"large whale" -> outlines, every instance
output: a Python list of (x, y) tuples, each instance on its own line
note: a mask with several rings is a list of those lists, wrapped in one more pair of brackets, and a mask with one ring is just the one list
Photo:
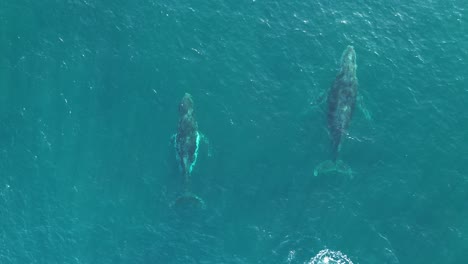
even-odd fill
[(196, 164), (197, 160), (200, 143), (202, 136), (198, 130), (198, 125), (194, 115), (194, 104), (191, 94), (185, 93), (179, 105), (179, 118), (177, 130), (177, 133), (173, 136), (177, 162), (183, 176), (184, 193), (176, 200), (175, 205), (183, 203), (199, 204), (203, 205), (203, 201), (197, 196), (190, 193), (189, 186), (192, 172)]
[(331, 150), (332, 160), (327, 161), (322, 163), (315, 168), (314, 175), (317, 176), (321, 172), (334, 170), (347, 173), (351, 173), (351, 171), (342, 161), (338, 160), (338, 156), (342, 142), (351, 121), (358, 97), (358, 80), (356, 74), (357, 67), (356, 60), (356, 54), (353, 46), (347, 46), (342, 55), (339, 74), (338, 73), (332, 86), (328, 93), (327, 100), (327, 121), (328, 129), (331, 139)]
[(354, 48), (349, 45), (343, 53), (341, 61), (341, 69), (328, 93), (327, 102), (328, 109), (327, 116), (328, 129), (331, 137), (332, 145), (332, 157), (333, 161), (336, 161), (338, 157), (338, 153), (344, 136), (348, 127), (354, 111), (356, 103), (358, 88), (358, 80), (356, 76), (356, 54)]

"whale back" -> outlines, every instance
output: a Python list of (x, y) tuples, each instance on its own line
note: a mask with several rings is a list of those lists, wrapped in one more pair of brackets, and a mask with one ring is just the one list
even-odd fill
[(333, 159), (336, 160), (337, 158), (343, 135), (345, 134), (348, 127), (354, 111), (356, 102), (358, 85), (358, 80), (356, 76), (356, 71), (357, 67), (356, 62), (356, 55), (353, 47), (349, 45), (343, 53), (341, 63), (341, 68), (328, 94), (328, 110), (327, 115), (328, 127), (332, 140), (332, 151)]
[(193, 102), (192, 98), (190, 94), (186, 93), (182, 99), (179, 107), (179, 111), (180, 115), (179, 120), (175, 144), (177, 154), (180, 165), (186, 178), (188, 177), (196, 161), (198, 145), (198, 125), (194, 115), (193, 106)]

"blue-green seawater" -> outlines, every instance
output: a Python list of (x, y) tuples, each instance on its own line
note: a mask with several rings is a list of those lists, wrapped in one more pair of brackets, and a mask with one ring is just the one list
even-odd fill
[[(305, 263), (324, 248), (342, 252), (355, 263), (468, 263), (468, 83), (468, 8), (465, 0), (311, 1), (231, 0), (227, 1), (169, 0), (1, 0), (0, 5), (0, 263), (204, 263)], [(354, 172), (352, 179), (337, 172), (313, 177), (314, 166), (330, 158), (330, 140), (326, 127), (326, 105), (310, 105), (329, 89), (339, 69), (340, 55), (347, 45), (354, 45), (357, 55), (359, 91), (373, 119), (367, 120), (357, 108), (339, 156)], [(200, 130), (210, 141), (202, 146), (189, 188), (205, 201), (206, 209), (182, 210), (170, 206), (184, 189), (170, 137), (177, 129), (179, 102), (186, 91), (192, 94)]]

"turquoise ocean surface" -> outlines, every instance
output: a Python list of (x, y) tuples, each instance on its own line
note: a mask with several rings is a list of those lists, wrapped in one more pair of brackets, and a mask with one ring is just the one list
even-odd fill
[[(126, 263), (306, 263), (323, 249), (344, 252), (353, 263), (468, 263), (468, 3), (464, 0), (399, 1), (261, 0), (0, 0), (0, 263), (92, 264)], [(357, 108), (339, 156), (354, 172), (352, 178), (337, 172), (313, 176), (314, 167), (330, 157), (330, 138), (327, 131), (326, 105), (310, 105), (331, 87), (339, 68), (341, 54), (348, 44), (354, 46), (357, 56), (359, 91), (373, 119), (369, 120)], [(191, 190), (205, 200), (205, 209), (184, 210), (170, 206), (182, 191), (182, 180), (170, 138), (177, 130), (178, 104), (185, 92), (192, 94), (199, 127), (210, 143), (201, 145), (198, 162), (192, 174)]]

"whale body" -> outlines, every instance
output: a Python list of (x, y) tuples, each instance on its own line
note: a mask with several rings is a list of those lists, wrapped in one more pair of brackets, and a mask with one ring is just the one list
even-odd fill
[(174, 144), (176, 152), (176, 157), (183, 175), (187, 182), (190, 177), (197, 160), (198, 153), (200, 142), (200, 135), (198, 131), (198, 125), (194, 115), (192, 96), (186, 92), (179, 105), (179, 119), (177, 131), (174, 140)]
[(358, 88), (358, 80), (356, 74), (357, 65), (356, 64), (356, 54), (354, 49), (352, 46), (348, 46), (342, 55), (341, 64), (341, 68), (328, 94), (327, 101), (328, 108), (327, 117), (328, 129), (331, 137), (332, 145), (331, 149), (333, 162), (337, 160), (339, 151), (344, 134), (345, 135), (354, 111), (356, 103)]
[(201, 135), (198, 130), (198, 125), (194, 115), (194, 105), (192, 97), (189, 93), (185, 93), (179, 105), (179, 118), (177, 132), (174, 136), (174, 144), (176, 155), (176, 159), (183, 176), (183, 194), (177, 198), (173, 205), (178, 206), (190, 207), (199, 206), (204, 207), (204, 203), (202, 199), (190, 192), (189, 188), (192, 171), (196, 165), (200, 143)]
[(337, 158), (340, 150), (341, 144), (348, 128), (353, 115), (357, 100), (358, 86), (358, 80), (356, 74), (357, 67), (356, 62), (356, 54), (354, 48), (351, 46), (347, 46), (341, 58), (340, 70), (335, 79), (331, 88), (329, 89), (327, 97), (327, 126), (331, 139), (331, 149), (332, 159), (322, 162), (315, 168), (314, 173), (315, 177), (319, 175), (319, 173), (333, 171), (341, 172), (352, 176), (352, 170), (344, 163)]

